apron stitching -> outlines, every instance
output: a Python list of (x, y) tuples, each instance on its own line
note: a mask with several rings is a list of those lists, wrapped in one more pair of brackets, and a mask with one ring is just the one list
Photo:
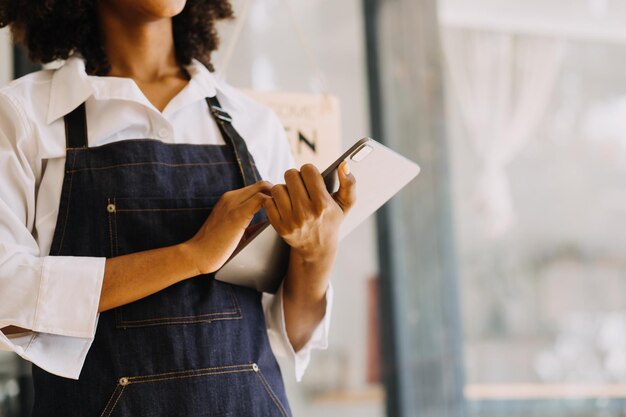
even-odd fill
[(261, 370), (259, 369), (257, 373), (260, 380), (264, 386), (266, 390), (266, 391), (281, 413), (284, 417), (288, 417), (288, 416), (281, 403), (276, 396), (263, 375)]
[[(119, 255), (118, 237), (117, 218), (117, 208), (114, 213), (113, 214), (114, 232), (115, 252), (115, 256)], [(113, 199), (113, 204), (117, 207), (117, 204), (115, 196)]]
[(226, 285), (232, 300), (237, 312), (239, 313), (242, 318), (243, 318), (243, 314), (241, 311), (241, 309), (237, 298), (234, 293), (234, 289), (228, 284), (224, 284)]
[(111, 415), (121, 397), (126, 387), (124, 386), (123, 385), (118, 396), (115, 402), (111, 408), (109, 412), (109, 416)]
[[(258, 179), (256, 171), (253, 168), (252, 170), (253, 176), (255, 180), (255, 182), (259, 180)], [(250, 153), (248, 153), (248, 159), (250, 166), (250, 167), (254, 166), (254, 165), (251, 159)]]
[(123, 321), (123, 323), (140, 323), (163, 320), (178, 319), (194, 318), (207, 317), (218, 315), (234, 315), (239, 313), (239, 311), (235, 311), (233, 312), (222, 312), (208, 313), (199, 315), (187, 316), (165, 317), (154, 318), (150, 319), (135, 320)]
[(96, 150), (105, 149), (114, 145), (116, 145), (120, 142), (150, 142), (159, 144), (160, 146), (169, 147), (177, 147), (181, 146), (202, 148), (206, 147), (221, 148), (227, 148), (229, 144), (214, 144), (206, 145), (208, 144), (185, 143), (166, 143), (160, 140), (154, 139), (129, 138), (122, 140), (111, 142), (96, 146), (86, 147), (70, 147), (66, 146), (65, 150), (75, 150), (79, 151), (83, 150)]
[(173, 208), (169, 209), (161, 208), (137, 209), (117, 209), (118, 212), (161, 212), (184, 211), (197, 211), (210, 210), (215, 206), (209, 206), (207, 207), (185, 208)]
[(182, 374), (187, 374), (188, 376), (192, 376), (199, 373), (205, 374), (207, 373), (230, 370), (231, 371), (252, 371), (251, 364), (240, 364), (236, 365), (227, 365), (215, 367), (202, 368), (193, 370), (177, 371), (154, 374), (139, 376), (132, 377), (128, 377), (129, 383), (138, 383), (142, 380), (152, 380), (156, 377), (175, 376), (186, 376)]
[[(108, 213), (109, 234), (110, 242), (111, 257), (114, 257), (113, 237), (112, 222), (112, 213)], [(107, 199), (107, 203), (110, 205), (111, 204), (110, 199)]]
[[(70, 204), (71, 200), (72, 187), (74, 175), (71, 172), (70, 178), (68, 194), (67, 199), (67, 203), (66, 212), (63, 229), (62, 235), (60, 241), (57, 256), (61, 253), (63, 245), (66, 230), (69, 217)], [(76, 166), (77, 155), (78, 154), (74, 153), (73, 163), (72, 166), (72, 170)]]
[(218, 375), (237, 373), (248, 372), (253, 372), (252, 369), (235, 369), (231, 370), (227, 370), (216, 372), (212, 372), (196, 373), (187, 375), (175, 376), (163, 378), (148, 379), (144, 379), (137, 381), (129, 382), (129, 385), (132, 384), (149, 383), (180, 379), (185, 379), (199, 377), (203, 376)]
[(154, 321), (147, 322), (137, 323), (133, 321), (124, 321), (121, 318), (118, 326), (125, 328), (133, 328), (160, 325), (189, 324), (206, 323), (211, 323), (216, 321), (239, 320), (243, 319), (242, 315), (238, 315), (231, 317), (223, 317), (209, 318), (202, 320), (177, 320), (178, 318), (173, 319), (169, 320), (164, 320), (154, 319)]
[(196, 163), (192, 163), (172, 164), (163, 162), (153, 161), (146, 162), (142, 162), (113, 165), (101, 167), (84, 168), (76, 170), (73, 167), (68, 173), (82, 172), (87, 171), (91, 171), (106, 170), (115, 168), (135, 166), (152, 165), (157, 165), (169, 167), (182, 167), (203, 166), (224, 165), (228, 165), (233, 164), (233, 162), (223, 161), (216, 162)]
[(124, 388), (123, 386), (121, 390), (117, 399), (108, 413), (107, 412), (108, 408), (109, 409), (110, 402), (115, 398), (117, 391), (118, 393), (119, 385), (116, 385), (116, 387), (114, 391), (100, 416), (101, 417), (105, 416), (105, 412), (109, 415), (110, 415), (118, 400), (119, 400), (119, 395), (120, 397), (122, 392)]

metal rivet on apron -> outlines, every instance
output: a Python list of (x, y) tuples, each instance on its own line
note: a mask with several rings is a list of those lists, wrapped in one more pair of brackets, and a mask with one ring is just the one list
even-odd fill
[(114, 213), (116, 210), (116, 205), (114, 204), (108, 204), (107, 207), (107, 211), (110, 213)]
[(123, 377), (119, 379), (119, 384), (120, 386), (124, 386), (128, 385), (129, 382), (128, 378), (124, 377)]
[(252, 368), (254, 372), (258, 372), (259, 370), (259, 368), (257, 364), (255, 363), (253, 363), (252, 366)]

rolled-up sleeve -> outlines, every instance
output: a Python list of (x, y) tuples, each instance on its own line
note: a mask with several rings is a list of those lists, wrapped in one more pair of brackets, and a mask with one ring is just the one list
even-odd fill
[(290, 359), (294, 364), (296, 380), (300, 382), (311, 359), (312, 351), (316, 349), (327, 349), (330, 323), (332, 311), (333, 293), (332, 285), (329, 283), (326, 293), (326, 309), (324, 317), (313, 332), (311, 337), (307, 343), (297, 352), (295, 352), (289, 340), (286, 329), (283, 302), (283, 288), (282, 284), (276, 294), (263, 293), (263, 305), (270, 343), (272, 350), (276, 355)]
[(98, 317), (98, 308), (105, 264), (105, 258), (85, 258), (46, 256), (41, 252), (35, 237), (35, 208), (38, 183), (41, 177), (41, 162), (38, 158), (38, 147), (33, 138), (34, 133), (19, 105), (10, 97), (0, 92), (0, 330), (10, 325), (28, 329), (26, 333), (7, 335), (0, 331), (0, 349), (12, 351), (48, 371), (64, 377), (77, 378), (94, 336)]

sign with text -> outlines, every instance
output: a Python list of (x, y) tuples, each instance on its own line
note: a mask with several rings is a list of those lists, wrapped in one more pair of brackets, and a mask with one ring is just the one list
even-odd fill
[(338, 98), (331, 95), (276, 92), (260, 92), (248, 90), (242, 91), (252, 98), (270, 107), (278, 116), (284, 126), (291, 145), (291, 149), (298, 166), (308, 163), (316, 165), (321, 172), (340, 155), (342, 148), (340, 114), (340, 107)]

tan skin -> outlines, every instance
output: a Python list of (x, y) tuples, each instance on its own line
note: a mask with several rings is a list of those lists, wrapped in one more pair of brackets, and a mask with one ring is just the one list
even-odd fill
[[(340, 190), (332, 196), (327, 192), (320, 174), (313, 165), (304, 165), (300, 171), (294, 169), (285, 172), (285, 184), (278, 185), (262, 182), (224, 194), (202, 227), (192, 239), (178, 245), (107, 259), (99, 307), (101, 312), (136, 301), (186, 279), (218, 270), (235, 250), (254, 214), (261, 208), (265, 208), (270, 222), (281, 236), (291, 247), (288, 271), (283, 288), (286, 331), (293, 347), (296, 352), (308, 341), (325, 314), (325, 295), (332, 266), (336, 257), (339, 225), (356, 199), (354, 176), (348, 173), (347, 165), (341, 165), (339, 171)], [(187, 85), (188, 79), (175, 58), (171, 18), (183, 10), (186, 0), (99, 0), (99, 14), (106, 54), (111, 65), (109, 76), (132, 78), (150, 102), (160, 111)], [(13, 327), (7, 327), (2, 330), (6, 335), (28, 330)]]

